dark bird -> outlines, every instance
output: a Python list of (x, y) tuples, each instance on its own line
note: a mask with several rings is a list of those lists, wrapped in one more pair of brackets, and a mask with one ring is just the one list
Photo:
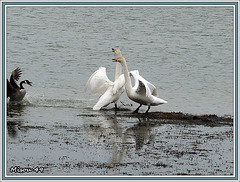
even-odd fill
[(10, 82), (7, 78), (7, 99), (9, 96), (11, 102), (12, 101), (18, 101), (16, 102), (22, 101), (26, 93), (26, 91), (24, 87), (23, 88), (23, 84), (27, 84), (31, 86), (32, 86), (32, 82), (28, 81), (30, 80), (25, 80), (20, 82), (20, 85), (17, 84), (17, 82), (21, 76), (22, 72), (20, 68), (16, 68), (12, 73), (10, 77)]

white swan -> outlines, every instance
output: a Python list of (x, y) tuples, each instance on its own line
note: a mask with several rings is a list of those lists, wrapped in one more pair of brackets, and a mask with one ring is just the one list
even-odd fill
[[(112, 103), (115, 103), (115, 108), (117, 108), (117, 102), (119, 98), (124, 91), (124, 87), (125, 81), (124, 76), (122, 73), (122, 67), (120, 63), (116, 64), (115, 80), (114, 82), (110, 81), (106, 73), (106, 69), (105, 67), (101, 67), (96, 71), (92, 74), (87, 83), (86, 82), (85, 91), (90, 88), (91, 93), (100, 95), (98, 102), (94, 105), (93, 110), (100, 110), (101, 108), (106, 106)], [(122, 56), (120, 50), (118, 49), (112, 49), (114, 53), (115, 53), (117, 57)]]
[[(146, 112), (147, 114), (151, 106), (154, 106), (167, 103), (168, 102), (164, 100), (157, 97), (157, 91), (155, 86), (149, 82), (139, 75), (138, 71), (131, 71), (129, 75), (127, 64), (126, 61), (124, 57), (119, 57), (115, 59), (112, 59), (122, 64), (124, 71), (125, 83), (125, 87), (127, 95), (130, 99), (140, 104), (140, 106), (133, 112), (137, 112), (137, 114), (139, 109), (142, 105), (146, 105), (149, 107), (148, 108)], [(131, 82), (130, 75), (131, 75), (134, 77), (135, 81), (135, 85), (133, 88)]]

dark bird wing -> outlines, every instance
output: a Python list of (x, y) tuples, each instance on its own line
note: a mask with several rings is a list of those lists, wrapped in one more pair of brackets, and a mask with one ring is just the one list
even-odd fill
[(22, 72), (20, 68), (19, 67), (15, 69), (12, 73), (10, 79), (10, 84), (11, 84), (13, 88), (20, 88), (17, 84), (16, 80), (17, 82), (21, 76)]
[(11, 93), (14, 92), (15, 89), (14, 89), (8, 79), (7, 80), (7, 98), (10, 97)]

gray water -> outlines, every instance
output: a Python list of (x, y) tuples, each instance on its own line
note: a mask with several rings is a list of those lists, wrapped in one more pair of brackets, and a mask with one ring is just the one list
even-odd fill
[[(233, 116), (234, 40), (233, 13), (233, 7), (170, 7), (166, 6), (152, 7), (84, 7), (79, 6), (61, 7), (7, 7), (6, 31), (7, 35), (6, 40), (7, 78), (16, 67), (20, 67), (24, 71), (20, 80), (28, 79), (33, 83), (33, 87), (26, 86), (27, 94), (22, 106), (10, 108), (8, 113), (7, 154), (7, 170), (12, 166), (42, 166), (46, 167), (44, 175), (58, 174), (89, 175), (108, 175), (109, 163), (115, 163), (120, 144), (131, 153), (123, 153), (118, 161), (121, 165), (118, 170), (113, 170), (109, 175), (175, 175), (179, 174), (208, 175), (233, 175), (233, 127), (225, 126), (213, 128), (208, 126), (184, 126), (171, 124), (167, 125), (141, 126), (144, 134), (149, 133), (148, 140), (144, 139), (140, 149), (147, 153), (142, 153), (130, 144), (124, 139), (131, 127), (136, 126), (141, 118), (118, 117), (114, 112), (113, 105), (109, 105), (104, 111), (91, 111), (99, 97), (84, 93), (84, 86), (91, 74), (101, 66), (106, 67), (109, 79), (113, 81), (115, 70), (115, 63), (111, 61), (115, 56), (111, 49), (119, 48), (126, 59), (130, 71), (138, 69), (141, 75), (156, 86), (160, 98), (167, 100), (168, 104), (152, 107), (150, 112), (180, 112), (199, 115), (204, 114), (215, 114), (219, 116)], [(221, 139), (200, 142), (206, 149), (197, 151), (189, 163), (189, 157), (176, 157), (181, 159), (174, 162), (176, 156), (174, 152), (170, 156), (162, 154), (163, 149), (157, 145), (165, 142), (169, 149), (175, 147), (173, 151), (184, 150), (178, 143), (184, 142), (189, 148), (193, 148), (195, 143), (199, 144), (198, 139), (207, 135), (227, 136)], [(121, 113), (128, 113), (134, 110), (138, 105), (131, 101), (123, 94), (118, 105), (122, 108)], [(139, 167), (138, 162), (157, 164), (150, 169), (146, 168), (138, 171)], [(175, 131), (173, 136), (161, 139), (162, 134), (167, 132)], [(97, 171), (93, 174), (92, 167), (101, 164)], [(126, 167), (124, 161), (130, 161), (133, 167)], [(192, 136), (184, 138), (182, 134), (184, 131)], [(202, 166), (202, 170), (195, 169), (197, 163)], [(167, 157), (160, 162), (156, 163), (160, 157)], [(142, 107), (139, 112), (145, 112), (146, 107)], [(106, 172), (99, 169), (105, 165)], [(218, 148), (209, 152), (213, 146)], [(179, 138), (176, 144), (174, 138)], [(224, 140), (221, 145), (217, 142)], [(203, 159), (206, 154), (208, 159)]]

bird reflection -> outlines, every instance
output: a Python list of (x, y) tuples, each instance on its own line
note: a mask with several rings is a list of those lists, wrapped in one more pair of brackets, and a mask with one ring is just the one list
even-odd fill
[(19, 104), (7, 104), (7, 116), (10, 117), (19, 116), (23, 113), (26, 106), (27, 105)]
[(154, 138), (154, 133), (151, 132), (156, 124), (151, 123), (151, 121), (147, 118), (138, 118), (138, 122), (134, 126), (130, 127), (124, 132), (124, 136), (122, 140), (122, 147), (119, 154), (118, 161), (120, 164), (123, 160), (123, 158), (126, 152), (132, 148), (132, 144), (133, 145), (135, 146), (135, 150), (136, 152), (141, 149), (144, 145), (144, 144), (152, 142)]
[(124, 160), (124, 156), (128, 155), (128, 151), (136, 150), (136, 152), (142, 148), (146, 144), (150, 142), (154, 139), (154, 134), (152, 131), (154, 127), (156, 122), (152, 122), (147, 118), (137, 118), (136, 123), (130, 127), (126, 128), (129, 124), (124, 125), (124, 122), (122, 122), (123, 117), (119, 116), (115, 113), (116, 114), (109, 114), (108, 112), (100, 111), (101, 115), (97, 116), (98, 121), (91, 123), (93, 124), (88, 124), (89, 137), (91, 137), (91, 141), (94, 141), (96, 145), (104, 145), (109, 147), (109, 142), (112, 147), (112, 154), (110, 163), (112, 172), (116, 172), (118, 167)]
[(136, 147), (136, 150), (140, 150), (143, 146), (146, 140), (150, 138), (153, 139), (149, 136), (151, 136), (151, 133), (152, 129), (154, 126), (149, 120), (148, 118), (138, 118), (139, 122), (132, 127), (128, 128), (124, 134), (123, 143), (134, 142)]
[(96, 144), (100, 144), (110, 138), (114, 141), (117, 141), (122, 135), (122, 129), (118, 124), (116, 112), (114, 115), (110, 115), (106, 113), (108, 112), (101, 112), (101, 115), (98, 115), (97, 118), (97, 122), (93, 122), (91, 121), (85, 126), (89, 133), (89, 137), (93, 143), (94, 142)]
[(25, 105), (17, 104), (8, 104), (7, 107), (7, 118), (6, 116), (7, 122), (7, 130), (8, 136), (12, 138), (16, 138), (18, 134), (18, 130), (19, 131), (21, 126), (24, 121), (19, 118), (22, 114), (23, 113), (26, 106)]
[(22, 121), (7, 121), (7, 130), (9, 137), (14, 138), (16, 138), (18, 134), (18, 132), (20, 128)]

